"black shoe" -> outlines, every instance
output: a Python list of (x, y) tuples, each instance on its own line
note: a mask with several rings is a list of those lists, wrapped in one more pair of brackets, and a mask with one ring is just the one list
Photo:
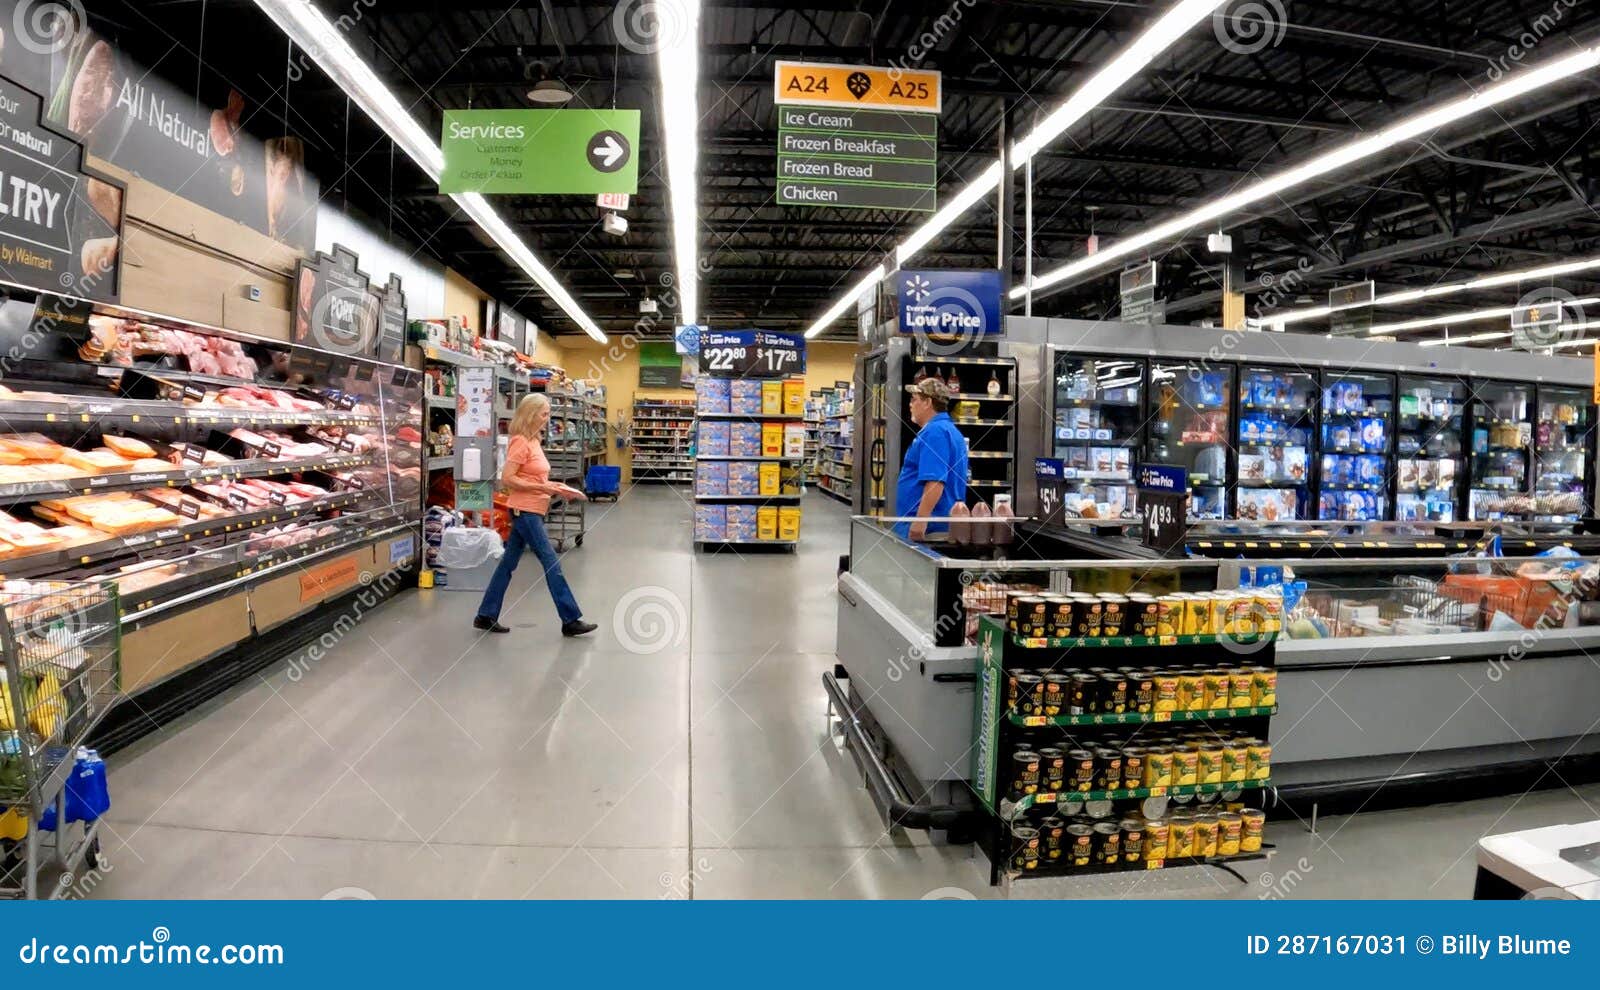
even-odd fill
[(566, 637), (575, 637), (588, 634), (598, 628), (596, 624), (577, 620), (562, 624), (562, 634)]
[(510, 629), (493, 619), (483, 616), (476, 616), (473, 621), (474, 628), (495, 633), (509, 633)]

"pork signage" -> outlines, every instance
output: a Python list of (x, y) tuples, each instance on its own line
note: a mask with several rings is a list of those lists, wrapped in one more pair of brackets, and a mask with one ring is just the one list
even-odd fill
[(13, 80), (0, 75), (0, 279), (72, 300), (117, 301), (118, 294), (124, 194), (123, 184), (85, 168), (82, 144), (44, 124), (42, 97)]
[(376, 321), (367, 318), (369, 277), (357, 268), (357, 254), (336, 244), (333, 254), (319, 252), (309, 261), (302, 261), (297, 268), (294, 303), (293, 342), (338, 354), (365, 356), (373, 356)]

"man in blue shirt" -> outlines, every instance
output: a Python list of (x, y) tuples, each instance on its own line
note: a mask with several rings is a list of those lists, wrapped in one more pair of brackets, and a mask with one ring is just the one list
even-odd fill
[(910, 414), (919, 431), (906, 453), (896, 488), (896, 517), (918, 517), (917, 522), (896, 524), (895, 531), (903, 537), (921, 541), (928, 533), (948, 531), (947, 523), (921, 521), (931, 517), (948, 517), (956, 504), (965, 501), (968, 472), (968, 453), (966, 440), (956, 428), (947, 413), (951, 394), (946, 384), (934, 377), (905, 388), (910, 395)]

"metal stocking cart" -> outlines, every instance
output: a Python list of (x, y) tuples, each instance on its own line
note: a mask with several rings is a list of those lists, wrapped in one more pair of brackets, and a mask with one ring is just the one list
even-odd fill
[[(583, 502), (556, 497), (552, 499), (546, 518), (546, 530), (552, 544), (559, 553), (569, 548), (582, 546), (586, 522), (585, 506)], [(575, 450), (547, 451), (550, 468), (550, 478), (582, 490), (584, 483), (582, 454)]]
[[(38, 898), (40, 872), (53, 861), (68, 875), (81, 861), (95, 869), (99, 860), (98, 820), (78, 827), (68, 823), (66, 797), (78, 750), (117, 698), (120, 650), (120, 610), (115, 583), (41, 583), (9, 582), (0, 589), (0, 653), (4, 680), (0, 692), (0, 804), (7, 808), (6, 837), (0, 840), (0, 896)], [(41, 833), (37, 822), (52, 805), (56, 812), (55, 831), (48, 841)], [(45, 893), (52, 898), (66, 893), (66, 885), (54, 885)]]

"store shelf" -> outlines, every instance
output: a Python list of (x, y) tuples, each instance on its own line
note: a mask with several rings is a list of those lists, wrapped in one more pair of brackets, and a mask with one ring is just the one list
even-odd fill
[(286, 461), (241, 460), (230, 464), (155, 472), (120, 473), (26, 482), (0, 486), (0, 504), (11, 504), (63, 496), (89, 495), (110, 491), (139, 490), (162, 486), (171, 487), (218, 480), (269, 477), (273, 475), (312, 471), (330, 472), (368, 466), (374, 462), (375, 454), (324, 457)]
[(785, 456), (779, 457), (757, 456), (722, 455), (697, 455), (695, 459), (701, 461), (726, 461), (802, 463), (806, 458), (802, 456)]
[(1195, 636), (1154, 636), (1081, 637), (1061, 638), (1056, 637), (1034, 638), (1008, 634), (1010, 643), (1015, 646), (1034, 649), (1132, 648), (1153, 647), (1220, 645), (1242, 645), (1271, 642), (1277, 638), (1277, 634), (1268, 634), (1260, 636)]
[(1056, 805), (1064, 801), (1110, 801), (1192, 795), (1219, 794), (1271, 787), (1270, 778), (1228, 782), (1112, 790), (1070, 791), (1024, 795), (1012, 807), (1013, 813), (1020, 813), (1032, 807)]
[(119, 424), (144, 424), (152, 426), (323, 426), (345, 428), (382, 426), (382, 418), (376, 415), (331, 409), (304, 412), (248, 410), (156, 399), (128, 399), (108, 397), (63, 396), (58, 400), (7, 399), (4, 404), (4, 419), (12, 425), (50, 423)]
[(493, 362), (461, 352), (435, 346), (427, 346), (422, 349), (426, 360), (461, 367), (469, 367), (478, 368), (490, 366)]
[(1117, 713), (1051, 716), (1021, 716), (1012, 711), (1007, 717), (1012, 724), (1024, 727), (1063, 726), (1135, 725), (1197, 721), (1215, 721), (1268, 716), (1278, 713), (1276, 705), (1239, 708), (1216, 709), (1201, 711), (1175, 711), (1144, 713)]
[(1092, 398), (1058, 398), (1055, 403), (1059, 407), (1094, 407), (1117, 408), (1138, 408), (1141, 403), (1116, 400), (1111, 400)]
[(803, 497), (799, 494), (777, 495), (711, 495), (696, 493), (694, 497), (695, 501), (713, 503), (766, 502), (798, 502)]
[(706, 420), (749, 420), (803, 422), (803, 416), (795, 414), (767, 413), (698, 413), (696, 418)]
[(817, 490), (835, 499), (850, 505), (852, 499), (851, 493), (840, 491), (831, 486), (819, 481), (817, 486)]
[(1308, 487), (1309, 481), (1275, 480), (1267, 481), (1241, 481), (1237, 487), (1244, 489), (1296, 489)]
[(443, 455), (445, 456), (432, 457), (428, 458), (426, 464), (429, 471), (439, 470), (453, 468), (455, 460), (454, 455)]
[(452, 411), (456, 409), (457, 396), (429, 395), (425, 397), (425, 403), (429, 409), (446, 409)]
[(986, 393), (956, 393), (951, 396), (951, 401), (992, 401), (996, 402), (1003, 401), (1007, 402), (1015, 400), (1015, 396), (1011, 394), (990, 395)]
[(968, 451), (968, 459), (1002, 459), (1011, 460), (1013, 455), (1008, 451)]
[(1236, 863), (1267, 860), (1275, 847), (1264, 844), (1262, 850), (1225, 856), (1166, 858), (1151, 860), (1140, 859), (1132, 863), (1124, 862), (1116, 864), (1092, 864), (1084, 866), (1072, 866), (1059, 861), (1052, 863), (1042, 860), (1037, 869), (1023, 871), (1007, 870), (1013, 878), (1022, 880), (1043, 879), (1058, 879), (1087, 876), (1137, 873), (1194, 866), (1215, 866), (1228, 867)]
[(920, 364), (925, 363), (936, 364), (978, 366), (1002, 368), (1012, 368), (1012, 363), (1011, 359), (963, 356), (943, 356), (917, 355), (912, 359), (914, 363)]
[(953, 419), (952, 422), (957, 426), (972, 426), (994, 428), (1009, 428), (1014, 425), (1012, 421), (1004, 419)]

